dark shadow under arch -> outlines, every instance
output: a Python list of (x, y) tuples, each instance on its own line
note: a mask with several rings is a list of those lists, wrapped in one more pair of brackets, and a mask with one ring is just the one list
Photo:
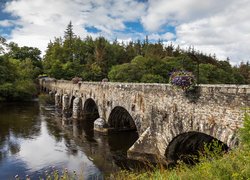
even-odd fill
[(45, 87), (43, 88), (43, 92), (48, 93), (49, 90)]
[(99, 115), (98, 108), (97, 104), (95, 102), (91, 97), (84, 102), (83, 113), (83, 117), (82, 126), (83, 128), (87, 139), (92, 140), (92, 139), (94, 135), (94, 129), (93, 131), (94, 125), (94, 121), (100, 117)]
[(83, 113), (85, 117), (86, 115), (89, 121), (93, 121), (94, 122), (98, 117), (99, 119), (99, 114), (97, 105), (93, 99), (91, 98), (88, 99), (84, 102)]
[(114, 160), (115, 164), (124, 169), (126, 169), (135, 168), (138, 164), (131, 160), (128, 160), (127, 156), (127, 152), (130, 147), (134, 144), (139, 137), (135, 123), (132, 117), (126, 109), (120, 106), (116, 106), (111, 112), (108, 121), (109, 127), (116, 133), (110, 133), (108, 137), (108, 141), (111, 153)]
[(129, 113), (126, 109), (120, 106), (116, 106), (111, 112), (108, 121), (108, 123), (110, 127), (115, 129), (116, 130), (120, 130), (124, 129), (131, 130), (135, 130), (137, 129), (135, 123), (133, 119)]
[(69, 106), (72, 111), (73, 109), (73, 104), (75, 97), (76, 96), (72, 96), (70, 103), (70, 106)]
[[(209, 135), (200, 132), (196, 132), (192, 131), (193, 132), (187, 132), (179, 135), (174, 138), (169, 144), (165, 152), (165, 156), (170, 165), (174, 165), (176, 164), (178, 160), (180, 160), (187, 164), (194, 164), (198, 162), (199, 162), (199, 154), (203, 152), (204, 152), (204, 148), (205, 144), (209, 144), (215, 142), (213, 141), (217, 141), (220, 146), (222, 147), (222, 151), (228, 152), (229, 148), (226, 144), (215, 138)], [(214, 147), (213, 146), (208, 150), (212, 151)]]

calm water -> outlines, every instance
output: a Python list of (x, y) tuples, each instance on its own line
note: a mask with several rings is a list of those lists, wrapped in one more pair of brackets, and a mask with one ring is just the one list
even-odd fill
[(131, 168), (132, 162), (126, 160), (126, 151), (133, 143), (137, 138), (136, 132), (128, 132), (104, 136), (89, 130), (89, 125), (83, 121), (62, 121), (56, 112), (54, 106), (50, 105), (42, 105), (36, 102), (24, 103), (10, 103), (0, 104), (0, 180), (11, 179), (15, 179), (14, 177), (17, 173), (23, 180), (27, 174), (33, 179), (39, 178), (39, 176), (44, 177), (46, 171), (51, 172), (53, 166), (61, 172), (65, 168), (72, 172), (74, 170), (85, 179), (102, 179), (105, 175), (123, 168)]

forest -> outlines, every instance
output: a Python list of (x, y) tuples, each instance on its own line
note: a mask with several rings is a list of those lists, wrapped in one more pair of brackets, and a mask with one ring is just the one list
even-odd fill
[(84, 81), (100, 81), (107, 77), (109, 81), (126, 82), (163, 83), (168, 83), (171, 72), (177, 70), (186, 70), (191, 72), (195, 75), (198, 84), (250, 84), (250, 66), (249, 62), (242, 62), (236, 66), (231, 66), (229, 58), (222, 60), (217, 59), (216, 55), (206, 54), (196, 50), (192, 47), (184, 50), (171, 44), (166, 45), (160, 40), (157, 42), (150, 42), (146, 36), (143, 41), (139, 40), (127, 43), (115, 41), (111, 42), (103, 37), (93, 38), (89, 36), (83, 39), (73, 33), (73, 24), (70, 22), (65, 30), (64, 37), (57, 37), (52, 41), (49, 42), (44, 56), (41, 58), (41, 52), (38, 48), (25, 46), (21, 47), (17, 44), (13, 42), (7, 43), (6, 39), (0, 36), (0, 101), (8, 101), (25, 100), (33, 98), (36, 94), (36, 87), (35, 83), (38, 76), (42, 74), (59, 79), (63, 79), (70, 80), (75, 77), (80, 77)]

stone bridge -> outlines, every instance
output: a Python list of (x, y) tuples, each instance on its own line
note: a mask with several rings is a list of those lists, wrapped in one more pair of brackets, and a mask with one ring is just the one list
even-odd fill
[[(170, 85), (166, 84), (121, 83), (103, 82), (79, 82), (74, 85), (72, 81), (58, 80), (46, 78), (40, 80), (40, 86), (43, 91), (49, 92), (55, 95), (55, 103), (57, 107), (61, 107), (63, 114), (78, 119), (85, 115), (92, 114), (95, 131), (107, 132), (118, 131), (133, 129), (137, 130), (139, 138), (128, 151), (128, 157), (135, 159), (142, 160), (148, 159), (152, 161), (158, 160), (162, 161), (172, 161), (174, 151), (181, 151), (179, 142), (174, 141), (179, 138), (184, 143), (190, 143), (190, 139), (199, 137), (204, 139), (204, 137), (215, 138), (226, 145), (230, 148), (238, 145), (237, 131), (243, 124), (244, 108), (250, 107), (250, 85), (200, 85), (194, 90), (189, 92), (185, 92), (176, 89)], [(198, 146), (197, 143), (192, 146)], [(170, 149), (171, 143), (173, 147)]]

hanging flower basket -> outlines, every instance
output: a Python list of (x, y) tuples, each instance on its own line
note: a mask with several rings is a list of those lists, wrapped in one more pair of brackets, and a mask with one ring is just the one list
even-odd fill
[(179, 71), (173, 71), (170, 76), (169, 81), (169, 83), (179, 89), (181, 89), (185, 91), (187, 91), (193, 89), (195, 87), (196, 81), (194, 75), (193, 76), (192, 72), (184, 71), (185, 70), (181, 70)]

